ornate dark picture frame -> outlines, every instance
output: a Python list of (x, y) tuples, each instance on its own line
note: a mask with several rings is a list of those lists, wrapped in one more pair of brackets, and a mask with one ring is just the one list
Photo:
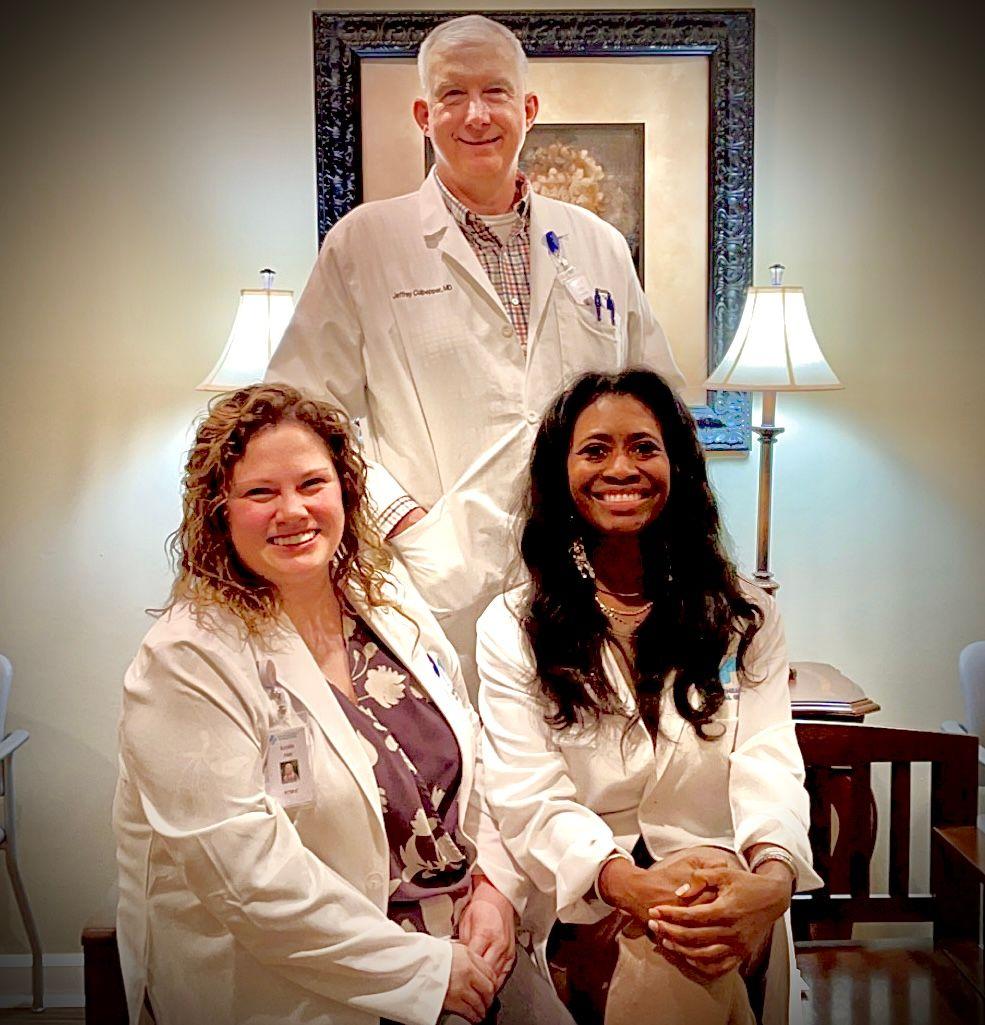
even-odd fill
[[(754, 12), (750, 10), (615, 11), (496, 11), (494, 17), (516, 33), (529, 57), (622, 57), (699, 55), (709, 57), (709, 295), (708, 370), (718, 365), (738, 325), (747, 289), (752, 279), (753, 189)], [(317, 204), (319, 243), (332, 225), (362, 201), (360, 63), (367, 58), (413, 58), (423, 38), (437, 23), (468, 11), (352, 12), (314, 12), (315, 125)], [(747, 451), (750, 445), (751, 403), (748, 393), (707, 392), (707, 405), (692, 407), (706, 450)]]

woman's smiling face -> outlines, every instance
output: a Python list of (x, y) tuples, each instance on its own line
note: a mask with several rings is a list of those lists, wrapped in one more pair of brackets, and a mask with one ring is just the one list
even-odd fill
[(281, 589), (325, 577), (342, 537), (345, 521), (340, 481), (325, 441), (307, 426), (292, 421), (260, 430), (249, 442), (243, 455), (234, 466), (228, 503), (228, 521), (232, 543), (240, 559), (250, 570)]
[(567, 460), (567, 470), (570, 493), (582, 518), (600, 534), (637, 533), (655, 521), (666, 505), (670, 492), (670, 466), (660, 425), (649, 408), (632, 396), (608, 393), (601, 396), (584, 409), (575, 423)]

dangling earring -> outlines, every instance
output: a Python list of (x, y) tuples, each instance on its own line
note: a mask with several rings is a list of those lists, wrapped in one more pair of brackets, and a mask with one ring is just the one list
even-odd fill
[(576, 569), (581, 576), (587, 580), (595, 580), (595, 572), (588, 558), (581, 536), (575, 536), (571, 543), (569, 550)]

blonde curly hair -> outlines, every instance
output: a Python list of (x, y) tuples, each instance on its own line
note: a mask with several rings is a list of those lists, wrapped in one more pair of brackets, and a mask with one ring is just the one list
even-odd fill
[(340, 481), (345, 520), (342, 537), (329, 573), (338, 592), (354, 585), (371, 606), (393, 605), (383, 592), (392, 560), (372, 519), (366, 499), (365, 466), (353, 440), (351, 423), (344, 413), (331, 405), (308, 397), (288, 385), (258, 384), (216, 397), (198, 426), (183, 474), (183, 515), (181, 525), (167, 541), (176, 575), (167, 603), (158, 612), (165, 612), (180, 602), (189, 602), (198, 612), (222, 608), (237, 615), (250, 634), (257, 634), (276, 617), (281, 606), (277, 587), (249, 569), (240, 559), (231, 541), (226, 508), (234, 467), (243, 456), (250, 441), (262, 430), (287, 422), (305, 425), (325, 442)]

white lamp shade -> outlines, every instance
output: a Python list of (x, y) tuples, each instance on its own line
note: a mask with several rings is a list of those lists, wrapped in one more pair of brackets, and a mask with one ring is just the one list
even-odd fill
[(722, 390), (783, 391), (840, 389), (844, 387), (825, 360), (810, 323), (803, 289), (798, 287), (750, 287), (741, 320), (734, 339), (721, 362), (705, 383), (705, 387)]
[(271, 356), (281, 338), (294, 310), (293, 292), (288, 290), (244, 289), (241, 294), (238, 310), (225, 348), (209, 375), (197, 386), (197, 390), (221, 392), (247, 386), (262, 380)]

